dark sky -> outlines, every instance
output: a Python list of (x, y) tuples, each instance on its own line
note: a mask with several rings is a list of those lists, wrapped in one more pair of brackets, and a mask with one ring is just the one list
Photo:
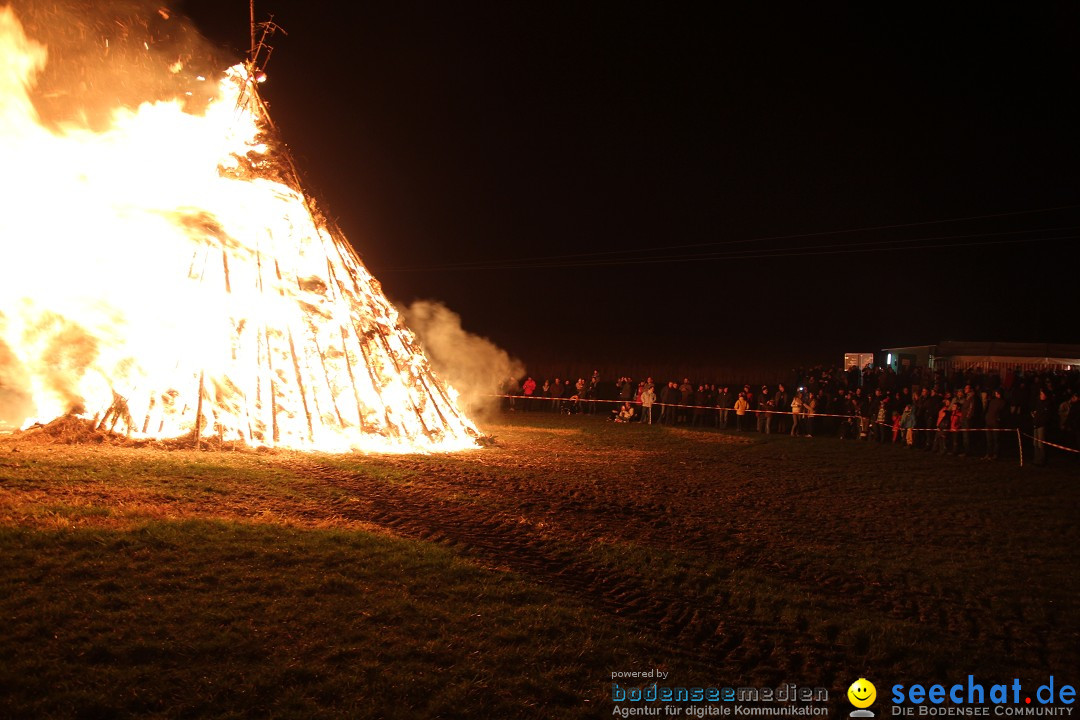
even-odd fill
[[(707, 11), (687, 3), (356, 2), (345, 4), (257, 2), (288, 34), (275, 35), (264, 95), (309, 182), (394, 300), (439, 299), (463, 316), (465, 326), (528, 360), (564, 351), (576, 357), (748, 356), (766, 352), (836, 352), (949, 339), (1079, 342), (1077, 268), (1080, 238), (1080, 7), (1073, 3), (973, 5), (962, 11), (904, 4), (841, 7), (719, 4)], [(242, 52), (247, 44), (247, 4), (204, 0), (180, 5), (213, 41)]]

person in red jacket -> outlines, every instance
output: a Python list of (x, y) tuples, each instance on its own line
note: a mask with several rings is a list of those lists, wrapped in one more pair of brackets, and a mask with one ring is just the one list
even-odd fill
[(961, 409), (961, 402), (954, 400), (950, 407), (950, 428), (951, 432), (949, 434), (950, 452), (957, 455), (962, 454), (961, 437), (960, 432), (963, 425), (963, 419)]
[(525, 381), (522, 386), (523, 393), (526, 397), (524, 404), (524, 411), (530, 411), (533, 409), (531, 405), (533, 396), (536, 389), (536, 382), (530, 375)]

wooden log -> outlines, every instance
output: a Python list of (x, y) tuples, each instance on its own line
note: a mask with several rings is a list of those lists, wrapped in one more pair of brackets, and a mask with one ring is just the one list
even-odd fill
[(201, 370), (199, 377), (198, 400), (197, 400), (195, 425), (193, 435), (194, 445), (195, 449), (200, 449), (200, 443), (202, 427), (202, 414), (204, 386), (204, 370)]

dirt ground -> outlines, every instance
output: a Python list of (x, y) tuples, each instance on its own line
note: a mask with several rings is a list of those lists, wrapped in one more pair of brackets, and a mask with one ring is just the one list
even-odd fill
[[(947, 457), (873, 443), (612, 424), (596, 419), (524, 414), (504, 416), (485, 428), (497, 438), (493, 447), (466, 453), (424, 456), (349, 456), (267, 452), (209, 453), (78, 445), (45, 445), (0, 437), (0, 523), (25, 526), (124, 525), (150, 518), (220, 518), (308, 527), (356, 528), (437, 543), (485, 567), (510, 571), (598, 609), (627, 633), (647, 637), (723, 682), (841, 686), (862, 675), (904, 682), (1014, 677), (1041, 682), (1047, 675), (1080, 680), (1079, 474), (1075, 464), (1020, 469), (1018, 463)], [(275, 477), (272, 483), (245, 481), (253, 473)]]

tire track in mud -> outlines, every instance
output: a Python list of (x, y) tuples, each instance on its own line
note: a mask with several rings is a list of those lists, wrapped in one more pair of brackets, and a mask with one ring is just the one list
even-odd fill
[(762, 682), (781, 682), (785, 673), (810, 665), (837, 667), (843, 657), (832, 644), (805, 634), (798, 639), (799, 653), (791, 645), (778, 654), (769, 636), (778, 628), (731, 606), (729, 592), (712, 599), (688, 597), (649, 582), (640, 574), (618, 571), (591, 563), (571, 548), (581, 538), (563, 537), (524, 518), (472, 500), (457, 499), (446, 494), (455, 488), (429, 485), (392, 484), (360, 474), (320, 464), (302, 463), (290, 468), (304, 477), (348, 490), (352, 498), (333, 510), (344, 517), (381, 527), (397, 535), (442, 545), (487, 567), (511, 571), (598, 608), (660, 641), (667, 651), (694, 662), (735, 669), (744, 674), (747, 667), (762, 668)]

